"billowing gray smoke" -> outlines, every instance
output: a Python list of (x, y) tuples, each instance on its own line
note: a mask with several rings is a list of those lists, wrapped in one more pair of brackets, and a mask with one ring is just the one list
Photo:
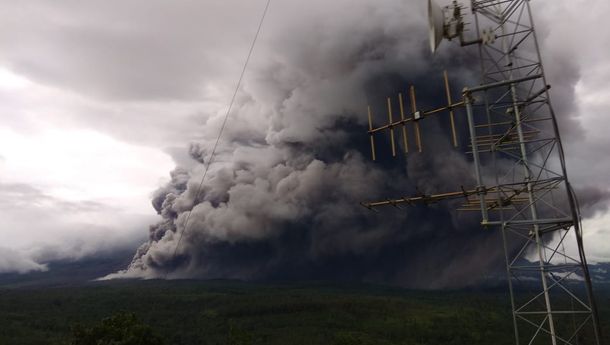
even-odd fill
[(203, 172), (224, 114), (208, 114), (201, 140), (187, 148), (192, 162), (185, 162), (171, 173), (171, 181), (155, 193), (153, 203), (162, 220), (150, 228), (150, 240), (139, 248), (129, 268), (110, 277), (226, 278), (294, 280), (325, 279), (388, 282), (413, 287), (437, 288), (463, 286), (481, 278), (493, 267), (497, 268), (503, 258), (498, 234), (480, 229), (476, 218), (458, 217), (451, 211), (454, 205), (438, 204), (386, 210), (376, 213), (359, 206), (358, 202), (409, 194), (453, 190), (461, 184), (473, 185), (470, 164), (464, 155), (451, 149), (445, 124), (431, 119), (424, 127), (425, 154), (413, 154), (406, 160), (389, 160), (388, 145), (378, 141), (381, 163), (370, 162), (365, 123), (366, 103), (372, 103), (380, 123), (385, 118), (384, 97), (406, 89), (409, 83), (417, 84), (421, 107), (444, 102), (440, 69), (449, 65), (456, 91), (474, 78), (465, 70), (457, 70), (465, 63), (441, 55), (432, 59), (427, 52), (424, 2), (384, 1), (383, 7), (361, 1), (340, 1), (308, 6), (309, 12), (294, 4), (274, 3), (255, 53), (256, 58), (246, 76), (216, 156), (198, 197), (197, 193)]

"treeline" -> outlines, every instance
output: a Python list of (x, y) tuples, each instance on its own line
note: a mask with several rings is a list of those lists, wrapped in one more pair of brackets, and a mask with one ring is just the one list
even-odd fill
[[(0, 290), (0, 344), (36, 344), (69, 345), (100, 344), (125, 345), (250, 344), (322, 344), (326, 345), (411, 344), (514, 344), (508, 297), (504, 293), (458, 292), (417, 292), (381, 287), (374, 287), (270, 286), (237, 283), (167, 282), (130, 282), (67, 288), (54, 288), (23, 290)], [(606, 295), (598, 295), (604, 328), (608, 329), (610, 298)]]

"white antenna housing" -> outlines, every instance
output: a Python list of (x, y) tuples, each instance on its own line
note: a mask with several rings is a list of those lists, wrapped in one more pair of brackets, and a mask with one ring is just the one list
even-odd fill
[(428, 0), (429, 31), (429, 38), (431, 51), (433, 54), (440, 43), (443, 37), (444, 25), (444, 14), (442, 9), (436, 2), (432, 0)]
[(428, 0), (429, 37), (431, 51), (433, 54), (443, 38), (450, 40), (459, 36), (462, 42), (462, 35), (464, 27), (463, 20), (461, 13), (461, 6), (454, 0), (452, 5), (442, 7), (437, 4), (435, 0)]

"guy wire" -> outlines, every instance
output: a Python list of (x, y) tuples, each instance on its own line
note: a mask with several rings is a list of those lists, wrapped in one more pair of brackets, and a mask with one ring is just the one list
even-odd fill
[[(216, 152), (220, 140), (228, 119), (241, 84), (260, 32), (270, 4), (271, 0), (267, 0), (265, 7), (260, 20), (254, 37), (249, 50), (236, 86), (220, 129), (209, 158), (205, 167), (204, 172), (197, 189), (194, 200), (195, 202), (197, 200), (200, 194), (206, 177)], [(172, 260), (175, 258), (184, 234), (188, 231), (189, 219), (195, 206), (194, 204), (192, 209), (188, 211), (185, 221), (183, 230), (179, 235), (178, 241), (172, 255)], [(170, 271), (166, 271), (164, 277), (166, 279)]]

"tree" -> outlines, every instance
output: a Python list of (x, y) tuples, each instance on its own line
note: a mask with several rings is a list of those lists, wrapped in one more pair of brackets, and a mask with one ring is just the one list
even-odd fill
[(123, 313), (123, 312), (104, 319), (99, 323), (91, 327), (76, 326), (73, 330), (73, 337), (69, 345), (161, 345), (165, 344), (162, 338), (155, 334), (151, 327), (140, 322), (133, 313)]

